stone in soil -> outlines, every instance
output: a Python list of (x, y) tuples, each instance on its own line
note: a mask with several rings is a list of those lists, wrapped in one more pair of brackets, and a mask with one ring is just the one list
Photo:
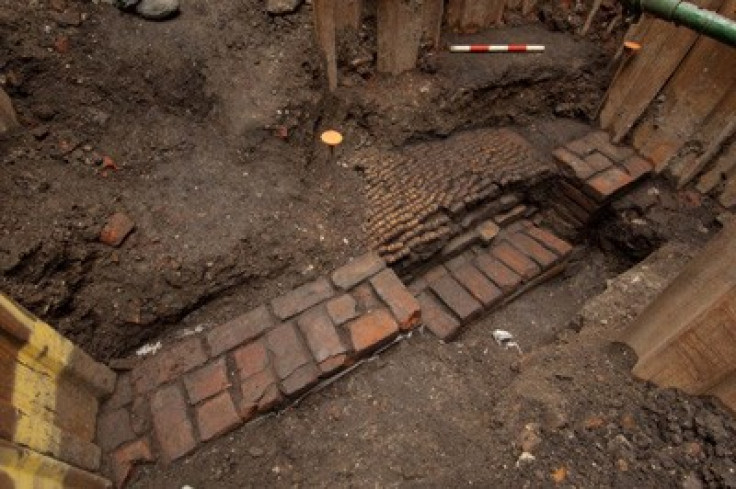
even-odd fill
[(303, 0), (266, 0), (266, 9), (268, 13), (276, 15), (281, 15), (295, 12), (299, 8), (303, 2)]
[(179, 12), (179, 0), (141, 0), (136, 6), (136, 13), (142, 17), (151, 20), (163, 20), (171, 17), (175, 15)]

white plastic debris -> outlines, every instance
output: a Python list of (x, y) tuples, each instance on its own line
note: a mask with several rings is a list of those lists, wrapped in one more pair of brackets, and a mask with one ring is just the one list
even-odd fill
[(497, 329), (492, 332), (493, 337), (497, 344), (505, 349), (516, 348), (521, 355), (522, 351), (519, 345), (515, 340), (513, 336), (510, 332), (503, 330)]
[(159, 341), (155, 343), (149, 343), (142, 346), (136, 350), (136, 356), (145, 356), (149, 355), (154, 354), (162, 348), (162, 343)]

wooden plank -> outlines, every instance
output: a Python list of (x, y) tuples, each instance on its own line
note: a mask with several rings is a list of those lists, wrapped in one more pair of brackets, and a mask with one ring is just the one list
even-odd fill
[(326, 68), (328, 81), (329, 90), (334, 92), (336, 90), (338, 81), (337, 70), (336, 42), (335, 9), (335, 2), (339, 0), (314, 0), (314, 21), (317, 40), (322, 52), (323, 61)]
[[(633, 348), (639, 359), (633, 370), (634, 375), (641, 379), (655, 382), (661, 386), (676, 387), (692, 394), (701, 394), (711, 392), (724, 385), (732, 385), (736, 371), (736, 267), (732, 267), (736, 259), (736, 224), (730, 222), (683, 270), (677, 278), (651, 303), (624, 333), (621, 340)], [(732, 393), (729, 388), (723, 392)]]
[(396, 75), (402, 72), (415, 68), (417, 62), (419, 50), (424, 29), (423, 4), (422, 0), (411, 0), (398, 2), (394, 0), (378, 0), (377, 12), (378, 32), (378, 71)]
[(450, 0), (448, 6), (448, 23), (455, 31), (465, 33), (473, 33), (501, 22), (502, 17), (507, 0)]
[[(643, 47), (628, 64), (616, 81), (601, 112), (601, 126), (612, 133), (613, 142), (618, 143), (624, 138), (667, 82), (697, 40), (697, 34), (691, 30), (683, 27), (678, 27), (671, 23), (645, 16), (641, 23), (630, 30), (628, 39), (639, 42)], [(710, 9), (721, 6), (722, 0), (701, 0), (694, 3)]]
[(736, 173), (736, 143), (732, 143), (716, 161), (711, 169), (701, 177), (696, 186), (697, 190), (704, 194), (710, 193), (714, 189), (722, 182), (729, 179), (729, 176)]
[[(657, 109), (657, 117), (648, 118), (640, 123), (633, 133), (634, 145), (642, 155), (652, 159), (657, 172), (664, 170), (672, 159), (703, 123), (707, 116), (712, 113), (719, 103), (727, 94), (733, 82), (736, 71), (736, 52), (729, 46), (701, 35), (662, 92), (664, 102)], [(678, 144), (672, 146), (670, 151), (656, 154), (656, 159), (652, 157), (661, 145), (662, 141), (676, 141)], [(736, 0), (726, 0), (721, 9), (720, 13), (732, 12), (736, 4)]]

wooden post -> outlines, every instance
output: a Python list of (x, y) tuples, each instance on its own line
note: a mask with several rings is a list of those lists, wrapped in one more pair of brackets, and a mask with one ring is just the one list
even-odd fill
[(362, 19), (363, 4), (363, 0), (338, 0), (335, 6), (335, 19), (336, 29), (341, 30), (347, 28), (352, 29), (357, 31), (360, 27)]
[(651, 381), (663, 387), (676, 387), (694, 395), (716, 395), (732, 410), (736, 411), (736, 265), (736, 223), (732, 222), (703, 249), (701, 253), (688, 264), (674, 281), (655, 299), (623, 334), (622, 341), (632, 347), (638, 356), (638, 361), (633, 370), (634, 375), (643, 380)]
[(448, 24), (456, 31), (464, 33), (470, 33), (475, 32), (501, 22), (506, 2), (505, 0), (450, 0), (447, 9)]
[(424, 24), (423, 31), (424, 40), (430, 43), (433, 48), (439, 47), (442, 22), (444, 14), (444, 0), (424, 0), (423, 21)]
[(395, 75), (405, 71), (413, 69), (416, 65), (421, 41), (424, 30), (423, 0), (378, 0), (377, 16), (378, 28), (378, 71)]
[(326, 67), (329, 89), (332, 93), (336, 90), (338, 81), (336, 45), (335, 2), (340, 0), (314, 0), (314, 21), (316, 34), (318, 43), (322, 52), (324, 63)]

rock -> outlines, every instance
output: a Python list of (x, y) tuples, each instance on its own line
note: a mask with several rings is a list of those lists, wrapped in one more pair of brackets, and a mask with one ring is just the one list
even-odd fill
[(275, 15), (282, 15), (292, 13), (296, 11), (300, 7), (304, 0), (266, 0), (266, 9), (268, 13)]
[(14, 109), (10, 98), (1, 87), (0, 90), (0, 134), (3, 134), (12, 129), (19, 126), (16, 113)]
[(173, 16), (179, 12), (179, 0), (141, 0), (137, 5), (135, 10), (138, 15), (149, 20), (164, 20)]
[(114, 213), (109, 219), (103, 228), (100, 234), (100, 241), (105, 244), (116, 247), (120, 245), (125, 239), (135, 228), (135, 223), (126, 215), (122, 213)]

